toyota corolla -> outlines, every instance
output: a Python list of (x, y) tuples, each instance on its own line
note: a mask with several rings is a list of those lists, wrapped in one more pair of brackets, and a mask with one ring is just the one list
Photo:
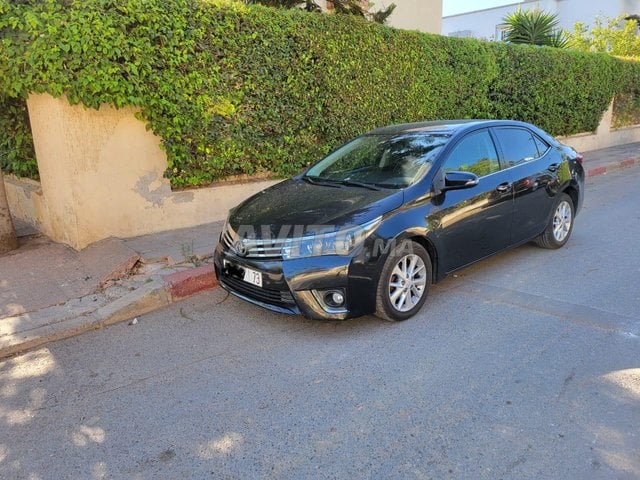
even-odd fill
[(214, 258), (216, 274), (222, 287), (232, 294), (254, 304), (283, 313), (300, 314), (316, 319), (345, 319), (370, 313), (393, 322), (408, 319), (419, 311), (427, 299), (430, 285), (443, 279), (447, 274), (504, 250), (531, 241), (550, 249), (560, 248), (568, 241), (583, 200), (584, 174), (581, 155), (532, 124), (513, 121), (468, 121), (415, 122), (372, 130), (346, 143), (299, 175), (264, 190), (232, 209), (225, 224)]

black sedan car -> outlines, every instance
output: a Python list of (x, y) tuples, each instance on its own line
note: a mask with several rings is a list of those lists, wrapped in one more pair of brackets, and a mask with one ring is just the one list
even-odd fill
[(322, 319), (344, 319), (372, 313), (386, 320), (405, 320), (418, 312), (426, 300), (430, 285), (456, 270), (501, 251), (534, 240), (543, 248), (561, 248), (568, 240), (583, 200), (584, 174), (581, 155), (533, 125), (514, 121), (479, 121), (473, 120), (414, 123), (390, 126), (368, 132), (343, 145), (303, 173), (252, 196), (230, 212), (215, 253), (215, 270), (221, 286), (231, 293), (247, 301), (275, 311)]

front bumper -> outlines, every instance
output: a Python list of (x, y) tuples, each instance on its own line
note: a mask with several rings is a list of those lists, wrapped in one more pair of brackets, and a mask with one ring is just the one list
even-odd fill
[[(307, 318), (341, 320), (372, 312), (376, 301), (372, 301), (370, 293), (375, 291), (374, 279), (352, 273), (360, 271), (357, 260), (351, 257), (325, 256), (285, 260), (275, 259), (257, 259), (240, 257), (219, 242), (214, 257), (214, 265), (217, 278), (223, 288), (232, 294), (246, 301), (270, 310), (287, 314), (303, 314)], [(345, 292), (346, 301), (343, 309), (332, 309), (322, 305), (316, 293), (332, 289), (340, 289)], [(242, 275), (245, 267), (262, 273), (262, 287), (256, 286), (244, 281)]]

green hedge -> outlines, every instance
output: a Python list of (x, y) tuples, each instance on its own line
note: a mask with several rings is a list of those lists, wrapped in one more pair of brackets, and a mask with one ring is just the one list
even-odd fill
[(0, 115), (0, 129), (11, 134), (0, 143), (1, 166), (24, 176), (35, 173), (22, 103), (29, 92), (47, 92), (95, 108), (102, 104), (138, 106), (150, 129), (162, 137), (170, 165), (166, 173), (174, 187), (201, 185), (230, 175), (264, 173), (290, 175), (321, 156), (338, 143), (371, 128), (392, 123), (443, 118), (514, 118), (532, 122), (556, 135), (594, 130), (612, 98), (638, 77), (639, 66), (604, 55), (458, 39), (392, 29), (349, 16), (311, 14), (296, 10), (280, 10), (223, 0), (0, 0), (0, 103), (13, 106)]
[(612, 127), (619, 128), (627, 126), (640, 124), (640, 69), (636, 68), (635, 62), (627, 62), (622, 65), (621, 81), (622, 80), (624, 87), (621, 92), (617, 93), (614, 103)]

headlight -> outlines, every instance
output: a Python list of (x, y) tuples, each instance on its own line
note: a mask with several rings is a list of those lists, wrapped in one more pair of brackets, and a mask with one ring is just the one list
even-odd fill
[(283, 259), (287, 259), (309, 257), (325, 255), (338, 255), (345, 256), (349, 254), (363, 242), (380, 224), (383, 217), (379, 217), (365, 224), (333, 232), (322, 232), (312, 235), (301, 237), (287, 239), (284, 244), (282, 250), (282, 255)]

